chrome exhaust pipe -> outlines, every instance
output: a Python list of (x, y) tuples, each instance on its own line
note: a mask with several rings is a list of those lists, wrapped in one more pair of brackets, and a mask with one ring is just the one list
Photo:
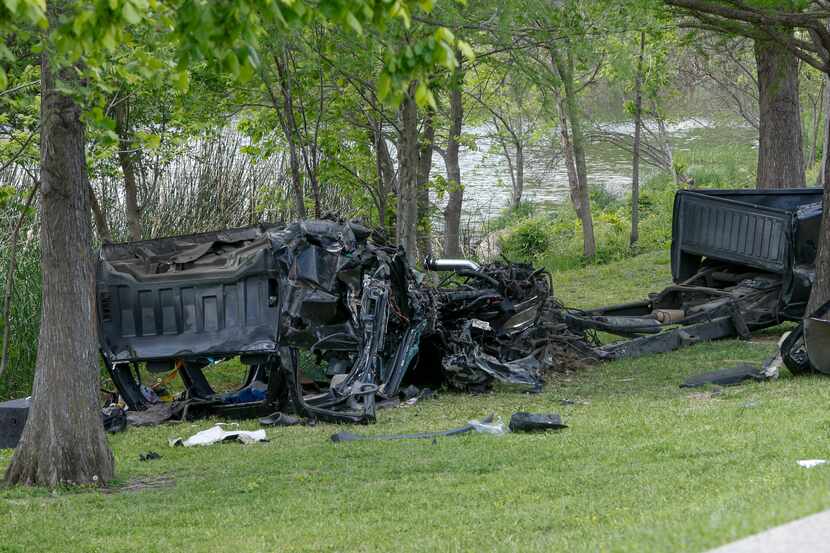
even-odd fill
[(480, 265), (471, 260), (461, 259), (449, 259), (435, 258), (431, 256), (427, 256), (424, 260), (424, 267), (429, 270), (447, 272), (457, 272), (463, 270), (478, 272), (481, 268)]

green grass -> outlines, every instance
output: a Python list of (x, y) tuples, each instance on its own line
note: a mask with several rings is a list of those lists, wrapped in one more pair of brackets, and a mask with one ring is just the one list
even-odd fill
[[(439, 399), (380, 413), (377, 425), (348, 430), (379, 433), (445, 429), (493, 413), (506, 419), (517, 410), (560, 412), (570, 428), (559, 433), (497, 436), (476, 434), (430, 441), (333, 444), (328, 439), (337, 426), (268, 429), (269, 444), (250, 445), (226, 444), (197, 449), (169, 448), (166, 439), (210, 427), (211, 421), (128, 431), (110, 438), (117, 462), (118, 485), (144, 479), (173, 478), (172, 486), (106, 494), (99, 491), (6, 489), (0, 492), (0, 551), (111, 552), (225, 551), (235, 553), (279, 551), (700, 551), (830, 506), (830, 467), (799, 468), (795, 460), (830, 456), (830, 379), (815, 377), (792, 378), (786, 373), (776, 382), (693, 392), (677, 388), (683, 377), (744, 361), (762, 361), (773, 349), (772, 333), (751, 342), (729, 341), (700, 345), (678, 352), (595, 366), (575, 373), (551, 377), (543, 394), (527, 395), (508, 389), (481, 396), (442, 394)], [(586, 306), (641, 298), (669, 280), (667, 254), (653, 253), (602, 266), (555, 273), (555, 286), (567, 303)], [(138, 454), (157, 450), (164, 458), (148, 463), (138, 462)], [(0, 469), (7, 464), (11, 451), (0, 452)], [(560, 399), (584, 400), (574, 405), (560, 405)], [(258, 426), (251, 420), (241, 426), (252, 429)]]
[(660, 291), (671, 283), (670, 257), (668, 251), (655, 251), (624, 259), (615, 263), (600, 265), (589, 265), (582, 268), (559, 271), (555, 265), (547, 267), (552, 271), (555, 295), (569, 307), (587, 308), (646, 299), (648, 293)]

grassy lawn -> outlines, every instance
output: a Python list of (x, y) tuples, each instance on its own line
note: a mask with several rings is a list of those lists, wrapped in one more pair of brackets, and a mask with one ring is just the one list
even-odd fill
[[(163, 485), (132, 491), (57, 491), (10, 489), (0, 491), (0, 551), (121, 552), (217, 551), (239, 553), (269, 551), (700, 551), (830, 506), (830, 466), (802, 469), (795, 460), (828, 457), (830, 379), (816, 377), (792, 378), (786, 373), (776, 382), (693, 392), (677, 388), (683, 377), (744, 361), (760, 361), (774, 349), (773, 333), (751, 342), (728, 341), (696, 346), (681, 352), (601, 365), (550, 380), (544, 393), (530, 396), (506, 389), (478, 397), (445, 394), (417, 406), (381, 411), (377, 425), (350, 430), (377, 433), (446, 429), (492, 413), (507, 419), (514, 410), (560, 412), (570, 428), (555, 434), (497, 436), (477, 434), (427, 441), (333, 444), (328, 439), (337, 426), (268, 429), (269, 443), (247, 446), (227, 444), (195, 449), (167, 447), (168, 437), (186, 436), (212, 425), (209, 421), (135, 430), (111, 437), (120, 484), (161, 480)], [(571, 306), (591, 306), (637, 299), (669, 282), (668, 254), (647, 254), (620, 263), (555, 274), (556, 293)], [(161, 460), (139, 463), (139, 452), (159, 451)], [(0, 451), (0, 469), (6, 466), (12, 451)], [(559, 404), (562, 399), (582, 400), (572, 405)], [(255, 421), (241, 426), (256, 429)]]

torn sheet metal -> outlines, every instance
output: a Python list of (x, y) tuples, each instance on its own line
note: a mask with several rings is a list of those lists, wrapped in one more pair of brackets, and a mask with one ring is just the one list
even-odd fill
[(734, 367), (726, 369), (722, 369), (705, 373), (687, 378), (680, 386), (682, 388), (691, 388), (709, 385), (734, 386), (750, 381), (759, 382), (769, 380), (770, 378), (763, 368), (749, 363), (739, 363)]

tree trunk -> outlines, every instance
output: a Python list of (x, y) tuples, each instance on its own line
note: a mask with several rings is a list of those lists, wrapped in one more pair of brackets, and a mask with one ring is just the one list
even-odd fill
[(382, 123), (378, 121), (372, 124), (373, 139), (376, 157), (376, 167), (378, 182), (377, 189), (379, 217), (379, 223), (382, 228), (388, 229), (387, 212), (387, 201), (390, 191), (395, 190), (396, 178), (394, 166), (383, 132)]
[[(827, 162), (827, 143), (825, 140), (824, 160), (821, 177), (825, 185), (823, 191), (823, 208), (818, 243), (818, 249), (816, 257), (816, 274), (805, 315), (808, 316), (830, 299), (830, 184), (830, 166)], [(825, 120), (825, 138), (830, 135), (830, 115)]]
[[(84, 147), (84, 129), (80, 120), (80, 110), (71, 97), (60, 93), (55, 86), (55, 79), (45, 53), (42, 57), (41, 90), (41, 256), (43, 300), (36, 369), (31, 407), (23, 434), (6, 473), (7, 483), (55, 487), (65, 483), (101, 485), (113, 478), (115, 464), (104, 432), (99, 404), (99, 380), (94, 293), (94, 265)], [(71, 83), (76, 73), (71, 68), (62, 72), (62, 80)], [(57, 17), (50, 2), (50, 19)]]
[(635, 94), (634, 109), (634, 115), (635, 123), (633, 144), (632, 169), (632, 195), (631, 218), (630, 246), (634, 246), (638, 240), (639, 236), (639, 193), (640, 185), (639, 180), (640, 158), (641, 129), (642, 121), (642, 94), (643, 62), (645, 43), (645, 33), (641, 32), (640, 37), (639, 54), (635, 79), (634, 96)]
[[(674, 184), (676, 185), (680, 184), (682, 177), (679, 173), (674, 163), (672, 148), (667, 129), (666, 130), (665, 120), (658, 114), (654, 117), (656, 118), (658, 139), (660, 143), (660, 147), (664, 154), (673, 178)], [(657, 107), (655, 104), (655, 113), (657, 113)]]
[(294, 197), (295, 211), (298, 219), (306, 218), (306, 212), (304, 200), (304, 190), (298, 148), (297, 125), (293, 105), (293, 88), (287, 66), (287, 62), (284, 51), (282, 55), (273, 55), (278, 74), (282, 96), (282, 106), (272, 94), (272, 102), (278, 114), (283, 133), (288, 144), (290, 169), (292, 182), (292, 190)]
[(826, 83), (826, 79), (822, 78), (821, 86), (816, 99), (813, 105), (812, 122), (811, 132), (812, 132), (811, 144), (808, 153), (807, 161), (805, 164), (805, 172), (816, 162), (818, 153), (818, 146), (819, 130), (822, 126), (822, 119), (824, 107), (824, 99)]
[(587, 189), (580, 184), (573, 147), (569, 133), (566, 112), (561, 96), (557, 96), (557, 108), (560, 120), (559, 128), (562, 147), (568, 175), (570, 196), (576, 212), (582, 224), (583, 242), (583, 255), (589, 259), (597, 253), (594, 239), (592, 219), (590, 213)]
[(105, 215), (97, 199), (95, 191), (87, 179), (87, 187), (90, 205), (93, 215), (99, 240), (104, 243), (112, 241), (112, 235)]
[(462, 86), (463, 80), (463, 74), (459, 68), (454, 71), (450, 95), (450, 124), (445, 163), (449, 183), (448, 202), (444, 212), (444, 256), (451, 258), (460, 257), (460, 224), (463, 199), (463, 188), (461, 184), (461, 173), (459, 159), (460, 145), (459, 141), (462, 130), (463, 118)]
[(424, 119), (423, 130), (419, 144), (418, 151), (417, 178), (418, 211), (419, 215), (418, 228), (418, 254), (421, 259), (428, 255), (432, 255), (432, 226), (429, 193), (429, 178), (432, 165), (434, 138), (433, 114), (430, 109)]
[(138, 189), (133, 151), (132, 134), (129, 118), (129, 102), (127, 98), (122, 98), (117, 101), (115, 109), (116, 131), (119, 138), (119, 149), (118, 156), (124, 179), (126, 216), (130, 240), (136, 241), (142, 239), (142, 227), (140, 217), (140, 211), (138, 199)]
[(803, 146), (799, 91), (798, 60), (791, 52), (776, 42), (756, 40), (754, 44), (758, 79), (760, 117), (759, 124), (759, 145), (757, 171), (757, 189), (769, 189), (803, 187), (805, 183)]
[[(549, 52), (554, 70), (560, 78), (562, 91), (555, 91), (560, 119), (560, 133), (564, 150), (566, 151), (566, 162), (568, 166), (572, 200), (583, 227), (583, 252), (585, 257), (590, 258), (595, 257), (596, 249), (587, 179), (587, 169), (584, 148), (584, 138), (581, 128), (581, 121), (576, 99), (576, 93), (574, 85), (572, 59), (568, 53), (567, 61), (563, 61), (555, 48), (549, 46)], [(567, 162), (568, 151), (573, 162)], [(570, 170), (574, 172), (573, 177)]]
[(817, 186), (827, 186), (830, 182), (826, 175), (830, 174), (830, 81), (830, 75), (825, 75), (824, 99), (824, 103), (826, 107), (824, 116), (823, 131), (823, 151), (819, 170), (816, 182)]
[(515, 153), (516, 160), (514, 186), (511, 200), (513, 209), (518, 208), (522, 200), (524, 183), (524, 157), (523, 144), (517, 139), (514, 144), (516, 155)]
[(405, 249), (408, 261), (414, 266), (416, 262), (418, 213), (417, 198), (418, 147), (417, 110), (414, 98), (414, 87), (410, 87), (409, 91), (405, 96), (400, 110), (401, 126), (398, 148), (398, 159), (399, 173), (397, 207), (396, 236), (398, 244)]

